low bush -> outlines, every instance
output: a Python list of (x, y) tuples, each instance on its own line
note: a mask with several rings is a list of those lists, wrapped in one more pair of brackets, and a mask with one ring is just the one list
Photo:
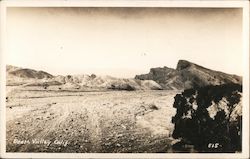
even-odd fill
[[(175, 97), (174, 107), (177, 111), (176, 115), (172, 118), (172, 122), (175, 126), (173, 133), (173, 137), (177, 139), (181, 139), (181, 142), (185, 148), (183, 143), (190, 144), (194, 146), (194, 148), (200, 152), (230, 152), (241, 151), (242, 137), (242, 132), (241, 128), (242, 124), (242, 118), (241, 113), (235, 114), (235, 110), (239, 105), (241, 98), (242, 86), (237, 84), (223, 84), (225, 85), (212, 86), (208, 86), (200, 88), (186, 90), (180, 94), (177, 94)], [(212, 112), (208, 109), (213, 106), (213, 110)]]

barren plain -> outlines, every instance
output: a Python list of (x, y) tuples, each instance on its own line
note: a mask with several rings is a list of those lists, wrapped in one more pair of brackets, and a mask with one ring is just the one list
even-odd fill
[(168, 90), (148, 90), (126, 91), (82, 91), (74, 89), (70, 90), (61, 90), (51, 87), (46, 90), (40, 87), (7, 86), (6, 111), (6, 152), (75, 152), (88, 153), (95, 152), (106, 153), (145, 152), (149, 153), (154, 152), (171, 152), (171, 146), (175, 141), (171, 136), (174, 126), (170, 121), (177, 111), (173, 108), (174, 96), (180, 91)]

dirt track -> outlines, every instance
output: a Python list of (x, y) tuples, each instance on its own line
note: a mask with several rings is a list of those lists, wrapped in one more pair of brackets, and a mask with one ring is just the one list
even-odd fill
[(7, 92), (9, 98), (6, 106), (7, 152), (167, 152), (171, 147), (172, 138), (170, 137), (173, 129), (171, 122), (171, 117), (176, 113), (172, 106), (173, 102), (173, 98), (177, 92), (173, 91), (131, 91), (83, 92), (36, 91), (16, 89)]

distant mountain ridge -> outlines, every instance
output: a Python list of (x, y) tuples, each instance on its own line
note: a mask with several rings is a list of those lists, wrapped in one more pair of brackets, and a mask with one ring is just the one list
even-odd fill
[(53, 78), (54, 76), (46, 72), (42, 71), (38, 71), (31, 69), (24, 68), (20, 68), (15, 66), (7, 65), (6, 68), (7, 74), (10, 75), (11, 75), (22, 78), (33, 78), (40, 79), (49, 78)]
[(203, 87), (209, 85), (217, 85), (233, 83), (238, 84), (242, 84), (242, 77), (235, 75), (228, 74), (221, 72), (212, 70), (190, 62), (185, 60), (179, 60), (176, 69), (166, 67), (166, 66), (163, 67), (151, 68), (149, 74), (136, 75), (134, 79), (117, 78), (109, 76), (96, 76), (95, 74), (89, 75), (85, 74), (79, 75), (55, 76), (43, 71), (37, 71), (32, 69), (24, 68), (20, 68), (15, 66), (7, 65), (6, 69), (7, 73), (7, 85), (39, 86), (56, 86), (62, 89), (86, 89), (90, 88), (120, 90), (159, 90), (163, 89), (168, 90), (179, 90), (192, 88), (199, 87)]
[(89, 90), (130, 90), (128, 91), (137, 90), (158, 90), (162, 89), (159, 84), (152, 80), (138, 80), (133, 78), (129, 79), (117, 78), (109, 76), (98, 76), (94, 74), (90, 75), (84, 74), (80, 75), (54, 76), (46, 72), (33, 70), (34, 69), (20, 68), (15, 66), (7, 65), (6, 69), (7, 73), (7, 85), (12, 86), (22, 86), (27, 87), (34, 86), (38, 86), (46, 88), (46, 89), (51, 86), (56, 87), (59, 89), (66, 89)]
[(135, 79), (146, 80), (153, 80), (155, 81), (162, 86), (163, 89), (185, 89), (197, 87), (203, 87), (209, 85), (216, 85), (227, 84), (231, 83), (242, 84), (242, 77), (235, 75), (228, 74), (221, 72), (209, 69), (185, 60), (179, 60), (176, 69), (166, 67), (160, 68), (161, 67), (155, 68), (151, 68), (149, 73), (147, 74), (137, 75), (136, 74)]

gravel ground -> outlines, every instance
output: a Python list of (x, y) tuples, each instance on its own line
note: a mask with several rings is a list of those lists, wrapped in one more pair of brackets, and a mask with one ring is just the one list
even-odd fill
[(8, 100), (6, 103), (6, 141), (7, 143), (6, 148), (7, 152), (58, 152), (91, 153), (95, 152), (99, 153), (103, 152), (107, 153), (144, 152), (150, 153), (155, 152), (169, 152), (171, 149), (171, 144), (175, 141), (170, 137), (174, 127), (170, 120), (175, 114), (175, 110), (172, 106), (174, 101), (174, 96), (179, 92), (173, 91), (108, 91), (98, 92), (62, 91), (44, 90), (13, 87), (7, 87), (7, 92)]

